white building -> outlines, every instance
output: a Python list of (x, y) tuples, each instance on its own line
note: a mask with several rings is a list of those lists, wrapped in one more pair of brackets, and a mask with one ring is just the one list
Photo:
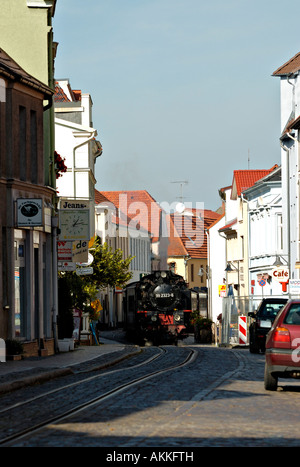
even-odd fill
[(92, 100), (90, 95), (77, 90), (72, 90), (68, 79), (56, 81), (55, 90), (55, 148), (57, 153), (64, 159), (68, 170), (57, 179), (57, 188), (60, 199), (60, 209), (67, 205), (67, 209), (78, 209), (78, 205), (82, 209), (88, 209), (90, 212), (90, 238), (94, 236), (95, 230), (95, 203), (94, 197), (96, 180), (95, 177), (95, 168), (96, 158), (102, 154), (102, 148), (100, 142), (96, 140), (97, 132), (92, 123)]
[(280, 89), (281, 135), (280, 139), (281, 151), (282, 181), (282, 196), (283, 218), (284, 231), (283, 242), (283, 249), (287, 256), (280, 259), (286, 260), (290, 267), (290, 279), (299, 279), (300, 258), (299, 243), (300, 239), (299, 232), (299, 152), (298, 144), (299, 140), (300, 116), (300, 53), (298, 53), (274, 72), (273, 76), (280, 77)]
[(281, 167), (278, 167), (269, 174), (255, 183), (254, 185), (243, 192), (244, 197), (248, 202), (248, 221), (249, 229), (248, 236), (249, 240), (248, 245), (250, 295), (254, 297), (263, 297), (271, 295), (281, 296), (283, 293), (282, 285), (271, 276), (278, 258), (281, 257), (282, 264), (286, 266), (286, 255), (283, 246), (282, 200), (281, 185)]
[(219, 229), (220, 235), (224, 236), (226, 240), (226, 251), (225, 260), (227, 295), (236, 295), (234, 296), (247, 299), (250, 294), (250, 288), (248, 272), (249, 266), (248, 248), (249, 240), (249, 226), (247, 202), (244, 195), (245, 191), (252, 186), (259, 180), (276, 170), (278, 166), (276, 164), (268, 170), (235, 170), (233, 174), (232, 186), (221, 189), (220, 194), (225, 203), (225, 225)]
[(223, 287), (226, 286), (225, 273), (224, 269), (226, 264), (225, 249), (225, 241), (224, 237), (220, 235), (219, 231), (225, 224), (225, 214), (224, 214), (207, 228), (208, 248), (209, 281), (208, 294), (209, 294), (208, 301), (211, 319), (215, 322), (217, 321), (217, 317), (222, 313), (222, 302), (226, 289)]
[[(95, 226), (96, 235), (114, 251), (120, 249), (123, 253), (123, 258), (134, 257), (130, 264), (130, 270), (132, 277), (129, 283), (139, 281), (142, 275), (151, 274), (151, 236), (150, 232), (142, 228), (136, 229), (136, 225), (132, 221), (126, 214), (120, 210), (118, 203), (114, 204), (111, 200), (119, 199), (114, 197), (114, 192), (100, 192), (95, 189), (95, 213), (96, 217)], [(123, 323), (124, 319), (123, 315), (122, 296), (122, 291), (108, 286), (105, 290), (101, 291), (100, 296), (103, 308), (101, 319), (102, 324), (114, 327)], [(105, 196), (106, 193), (111, 199)]]

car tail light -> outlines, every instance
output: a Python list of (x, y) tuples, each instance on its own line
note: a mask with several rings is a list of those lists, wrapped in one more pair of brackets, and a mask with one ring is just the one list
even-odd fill
[(284, 327), (277, 327), (274, 332), (273, 337), (273, 341), (275, 342), (290, 343), (290, 334), (288, 329)]

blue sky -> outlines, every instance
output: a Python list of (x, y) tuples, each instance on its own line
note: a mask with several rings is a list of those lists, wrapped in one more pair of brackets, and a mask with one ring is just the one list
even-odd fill
[(180, 195), (180, 185), (172, 182), (189, 181), (183, 188), (184, 201), (191, 203), (202, 202), (206, 209), (216, 210), (220, 204), (218, 190), (231, 184), (234, 170), (248, 169), (248, 153), (250, 157), (250, 169), (268, 169), (276, 163), (280, 164), (280, 97), (279, 78), (270, 76), (276, 69), (300, 51), (300, 1), (291, 0), (287, 3), (275, 0), (109, 0), (58, 0), (54, 22), (54, 38), (59, 44), (56, 62), (56, 79), (69, 78), (72, 87), (91, 94), (93, 101), (93, 123), (103, 147), (103, 156), (97, 160), (96, 168), (97, 190), (145, 189), (159, 202), (173, 203)]

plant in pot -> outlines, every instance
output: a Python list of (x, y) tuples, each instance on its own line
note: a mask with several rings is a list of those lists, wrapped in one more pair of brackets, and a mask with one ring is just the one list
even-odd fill
[(210, 319), (206, 317), (200, 315), (199, 312), (193, 312), (191, 318), (191, 323), (194, 327), (194, 331), (195, 341), (201, 343), (211, 343), (212, 341), (212, 327), (213, 321)]

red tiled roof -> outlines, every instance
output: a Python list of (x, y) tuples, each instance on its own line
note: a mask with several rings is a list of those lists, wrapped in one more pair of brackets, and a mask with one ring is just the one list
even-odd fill
[(73, 90), (74, 100), (77, 101), (81, 101), (81, 97), (82, 91), (80, 90)]
[(169, 232), (169, 236), (168, 253), (167, 251), (168, 257), (181, 256), (185, 256), (189, 255), (183, 243), (181, 238), (180, 238), (173, 221), (173, 217), (168, 214), (166, 219), (168, 224), (169, 226), (170, 224)]
[(288, 122), (282, 133), (282, 135), (283, 135), (290, 132), (293, 129), (299, 129), (300, 125), (300, 117), (299, 115), (296, 119), (292, 119), (289, 121)]
[(219, 222), (221, 218), (225, 217), (225, 213), (223, 212), (224, 213), (220, 213), (218, 218), (211, 223), (208, 228), (208, 230), (210, 229)]
[(241, 193), (248, 188), (253, 187), (254, 183), (270, 173), (279, 166), (275, 164), (271, 169), (267, 170), (236, 170), (234, 171), (232, 187), (231, 199), (236, 199), (236, 197), (241, 196)]
[(300, 52), (293, 57), (288, 61), (277, 69), (278, 70), (274, 71), (273, 76), (283, 76), (288, 75), (294, 73), (299, 70), (300, 70)]
[[(114, 209), (115, 208), (113, 213), (112, 214), (112, 222), (118, 225), (129, 226), (131, 219), (124, 214), (123, 212), (119, 211), (116, 205), (102, 194), (102, 193), (97, 190), (95, 190), (95, 204), (98, 204), (103, 203), (109, 205), (113, 205)], [(143, 229), (140, 230), (143, 231)]]
[(237, 222), (237, 218), (234, 219), (227, 224), (221, 228), (220, 227), (219, 232), (222, 232), (228, 230), (232, 230), (232, 228)]
[[(201, 210), (201, 221), (199, 217), (199, 214), (191, 216), (177, 213), (171, 214), (171, 218), (175, 227), (175, 232), (179, 233), (180, 237), (179, 239), (184, 249), (191, 258), (207, 259), (207, 237), (204, 231), (207, 229), (214, 223), (224, 215), (208, 210)], [(168, 255), (171, 256), (172, 249), (168, 249)], [(170, 243), (172, 246), (172, 238), (170, 234)]]
[(54, 101), (57, 102), (70, 102), (69, 98), (67, 96), (63, 90), (58, 83), (59, 82), (55, 82), (55, 88)]
[(131, 221), (137, 222), (140, 226), (143, 229), (150, 232), (152, 237), (152, 241), (157, 241), (160, 236), (160, 225), (162, 209), (160, 207), (153, 197), (145, 190), (111, 191), (103, 191), (99, 192), (95, 189), (95, 203), (97, 204), (108, 201), (115, 205), (119, 212), (119, 216), (121, 212), (128, 217)]

